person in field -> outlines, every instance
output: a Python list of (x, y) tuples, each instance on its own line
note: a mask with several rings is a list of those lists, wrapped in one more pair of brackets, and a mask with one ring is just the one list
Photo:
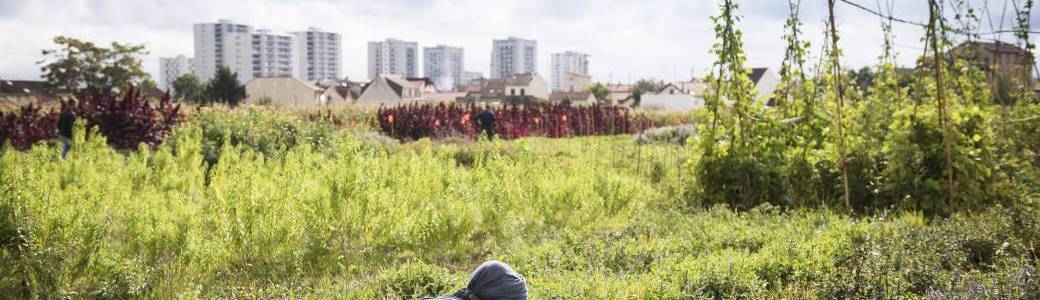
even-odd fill
[(72, 147), (73, 130), (76, 116), (73, 110), (74, 100), (70, 100), (67, 102), (63, 102), (62, 105), (58, 121), (58, 136), (62, 145), (61, 158), (64, 160)]
[(489, 139), (493, 139), (495, 132), (495, 124), (496, 120), (494, 112), (490, 108), (489, 106), (486, 106), (484, 110), (479, 113), (475, 116), (475, 120), (481, 127), (485, 136)]
[(527, 300), (528, 289), (525, 278), (514, 270), (507, 264), (497, 261), (489, 261), (484, 263), (476, 269), (466, 287), (449, 296), (443, 296), (432, 299), (447, 300)]

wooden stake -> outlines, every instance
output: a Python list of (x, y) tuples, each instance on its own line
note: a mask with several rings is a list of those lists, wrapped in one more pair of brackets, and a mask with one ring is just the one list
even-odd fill
[(939, 41), (941, 37), (937, 29), (936, 23), (939, 22), (938, 9), (938, 3), (934, 0), (929, 0), (930, 15), (929, 30), (931, 34), (931, 39), (933, 54), (935, 78), (937, 89), (939, 121), (943, 131), (942, 137), (943, 141), (947, 178), (948, 198), (944, 209), (949, 210), (956, 196), (956, 185), (952, 163), (949, 126), (949, 122), (946, 107), (945, 91), (943, 79), (942, 64), (941, 45)]
[(833, 61), (833, 75), (835, 78), (835, 85), (837, 101), (837, 118), (839, 138), (839, 148), (841, 164), (844, 193), (844, 203), (847, 209), (851, 211), (850, 194), (848, 179), (845, 134), (843, 104), (843, 84), (838, 53), (838, 38), (836, 28), (834, 12), (835, 0), (828, 0), (829, 4), (829, 23), (831, 36), (832, 50), (831, 54)]

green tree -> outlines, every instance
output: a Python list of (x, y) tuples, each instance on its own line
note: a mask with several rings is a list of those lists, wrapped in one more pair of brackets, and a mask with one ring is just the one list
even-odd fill
[(607, 86), (601, 83), (595, 83), (587, 88), (587, 91), (591, 93), (599, 103), (603, 103), (607, 101), (607, 97), (609, 94), (609, 90)]
[(237, 73), (234, 73), (226, 67), (221, 67), (216, 73), (214, 78), (206, 85), (206, 95), (209, 101), (213, 101), (226, 104), (232, 106), (236, 106), (244, 99), (248, 97), (244, 86), (239, 82)]
[(869, 87), (873, 86), (876, 75), (874, 71), (868, 66), (864, 66), (857, 71), (855, 70), (849, 70), (848, 73), (849, 78), (855, 83), (855, 87), (858, 91), (866, 93), (869, 92)]
[(49, 88), (53, 90), (64, 90), (74, 93), (82, 92), (95, 93), (111, 92), (113, 88), (122, 89), (128, 88), (131, 84), (144, 82), (151, 77), (144, 71), (139, 57), (148, 53), (143, 45), (121, 44), (113, 41), (110, 48), (101, 47), (93, 43), (65, 36), (57, 36), (52, 40), (60, 48), (41, 50), (45, 58), (37, 63), (42, 66), (43, 77), (48, 83)]
[(195, 76), (191, 74), (186, 74), (175, 79), (171, 84), (174, 98), (176, 99), (199, 103), (203, 102), (205, 98), (205, 85)]
[(634, 101), (632, 105), (634, 107), (638, 107), (641, 102), (641, 96), (645, 94), (650, 93), (656, 92), (662, 88), (664, 83), (653, 79), (639, 79), (633, 87), (633, 92), (632, 97)]

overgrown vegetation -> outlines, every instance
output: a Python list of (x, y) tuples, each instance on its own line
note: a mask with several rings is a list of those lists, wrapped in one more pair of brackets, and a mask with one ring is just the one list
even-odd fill
[[(1025, 91), (1007, 91), (1013, 105), (995, 105), (991, 74), (969, 61), (940, 59), (949, 44), (939, 1), (932, 1), (926, 54), (911, 78), (895, 70), (891, 19), (882, 21), (886, 47), (868, 81), (850, 75), (841, 65), (839, 32), (831, 0), (825, 44), (819, 65), (807, 65), (809, 44), (801, 37), (798, 2), (791, 1), (780, 87), (768, 109), (754, 91), (744, 64), (738, 8), (733, 1), (723, 0), (715, 24), (717, 43), (705, 110), (694, 114), (629, 116), (615, 109), (543, 106), (539, 109), (498, 108), (503, 133), (514, 140), (456, 139), (477, 132), (468, 121), (479, 109), (474, 106), (413, 106), (382, 110), (374, 115), (353, 111), (284, 112), (266, 108), (237, 109), (205, 108), (178, 125), (162, 120), (164, 142), (121, 131), (153, 128), (136, 96), (79, 104), (111, 108), (78, 124), (74, 151), (61, 161), (56, 144), (43, 143), (54, 117), (32, 107), (0, 117), (0, 133), (25, 132), (0, 151), (0, 295), (16, 298), (412, 298), (446, 293), (463, 286), (472, 268), (491, 258), (508, 262), (530, 282), (532, 299), (808, 299), (1040, 299), (1037, 252), (1040, 247), (1040, 108)], [(617, 120), (603, 115), (625, 116), (625, 122), (680, 125), (648, 132), (635, 141), (631, 135), (534, 139), (515, 132), (533, 124), (549, 137), (631, 133), (632, 125), (604, 129)], [(408, 141), (404, 143), (366, 130), (368, 124)]]
[(1011, 129), (1002, 124), (1006, 114), (1028, 114), (1036, 104), (992, 105), (988, 76), (977, 62), (958, 60), (948, 64), (943, 51), (949, 44), (944, 32), (947, 28), (936, 1), (932, 1), (932, 19), (928, 28), (928, 57), (923, 57), (912, 87), (903, 87), (894, 67), (890, 23), (881, 24), (886, 33), (885, 51), (865, 91), (859, 92), (856, 80), (845, 75), (840, 65), (841, 50), (832, 12), (827, 28), (827, 38), (817, 76), (807, 76), (804, 64), (808, 44), (799, 38), (798, 4), (793, 3), (785, 37), (789, 45), (781, 73), (783, 78), (772, 109), (764, 109), (747, 78), (735, 2), (723, 1), (716, 21), (716, 69), (708, 80), (714, 88), (705, 97), (710, 117), (702, 124), (698, 156), (692, 162), (698, 188), (689, 195), (711, 204), (723, 203), (745, 210), (766, 203), (787, 207), (823, 206), (855, 212), (876, 213), (893, 209), (924, 212), (928, 216), (947, 215), (960, 210), (976, 210), (998, 204), (1029, 200), (1030, 195), (1017, 192), (1035, 186), (1021, 170), (1035, 170), (1036, 166), (1021, 163), (1036, 160), (1035, 153), (1016, 151), (1024, 141), (1039, 139), (1002, 131)]
[[(227, 298), (408, 298), (443, 293), (462, 287), (472, 268), (487, 259), (506, 260), (529, 279), (534, 298), (886, 298), (986, 294), (1028, 299), (1040, 291), (1034, 276), (1040, 225), (1032, 203), (1016, 203), (934, 220), (912, 211), (861, 218), (826, 209), (786, 210), (768, 204), (740, 212), (724, 206), (704, 207), (698, 198), (683, 198), (691, 180), (681, 164), (695, 155), (688, 147), (656, 143), (637, 145), (628, 136), (561, 139), (523, 139), (506, 142), (435, 142), (423, 140), (396, 147), (381, 147), (347, 131), (330, 131), (320, 146), (302, 140), (328, 123), (303, 124), (300, 119), (264, 110), (228, 111), (206, 111), (180, 126), (165, 144), (152, 151), (115, 152), (100, 138), (76, 134), (77, 148), (65, 162), (57, 159), (57, 145), (41, 144), (25, 152), (9, 151), (0, 157), (0, 267), (0, 293), (21, 298), (90, 295), (101, 298), (170, 297)], [(210, 166), (202, 162), (205, 152), (218, 148), (220, 158)]]

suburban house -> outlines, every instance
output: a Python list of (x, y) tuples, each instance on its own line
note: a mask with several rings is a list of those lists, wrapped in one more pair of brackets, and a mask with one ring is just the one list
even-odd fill
[(325, 105), (328, 100), (324, 89), (296, 78), (290, 77), (269, 77), (265, 78), (255, 78), (246, 83), (245, 88), (248, 97), (244, 103), (259, 105), (272, 104), (290, 107), (308, 107)]
[(633, 94), (633, 86), (629, 84), (612, 84), (608, 83), (607, 85), (608, 91), (607, 100), (610, 105), (618, 105), (624, 103), (628, 101), (632, 98)]
[(703, 96), (707, 89), (707, 84), (695, 78), (688, 81), (682, 81), (673, 83), (677, 88), (685, 93)]
[(686, 112), (698, 109), (704, 107), (705, 102), (703, 95), (695, 95), (692, 91), (682, 89), (679, 84), (669, 83), (654, 93), (650, 93), (642, 95), (639, 107), (643, 109), (667, 111), (670, 112)]
[(505, 90), (505, 96), (530, 96), (538, 99), (547, 100), (549, 99), (549, 90), (548, 83), (546, 80), (536, 73), (523, 73), (521, 74), (516, 74), (507, 79)]
[(963, 43), (955, 47), (948, 52), (953, 58), (962, 59), (977, 62), (983, 70), (995, 75), (995, 80), (1004, 79), (1010, 80), (1010, 87), (1029, 87), (1033, 81), (1034, 56), (1028, 51), (1011, 44), (1000, 42), (981, 42), (973, 41)]
[(563, 90), (561, 91), (570, 92), (581, 92), (586, 91), (588, 87), (592, 85), (592, 79), (590, 75), (583, 74), (574, 72), (564, 72), (561, 82)]
[(500, 101), (504, 96), (507, 83), (507, 79), (482, 79), (484, 78), (471, 81), (467, 86), (465, 100), (472, 101), (480, 101), (484, 102), (491, 101)]
[(378, 75), (367, 85), (362, 89), (360, 95), (357, 100), (357, 104), (367, 105), (378, 104), (392, 104), (401, 102), (414, 101), (420, 100), (423, 94), (423, 87), (416, 85), (404, 78), (392, 75)]
[(365, 85), (364, 83), (344, 81), (339, 81), (325, 87), (322, 93), (329, 105), (342, 104), (351, 104), (359, 98), (361, 91)]
[(656, 92), (651, 94), (648, 93), (648, 95), (669, 95), (682, 94), (686, 94), (687, 92), (678, 87), (676, 84), (670, 83), (662, 87)]
[(584, 91), (578, 92), (554, 92), (549, 95), (549, 101), (553, 103), (558, 103), (568, 101), (573, 105), (592, 105), (596, 103), (596, 99), (594, 95), (590, 92)]
[(433, 93), (437, 93), (437, 91), (435, 83), (432, 79), (424, 77), (419, 78), (407, 78), (406, 80), (415, 86), (420, 87), (422, 94)]
[(54, 93), (48, 90), (46, 82), (41, 81), (7, 80), (5, 81), (0, 81), (0, 105), (8, 105), (6, 104), (20, 105), (30, 103), (38, 103), (59, 100), (72, 95), (64, 92)]
[(780, 77), (767, 68), (753, 68), (751, 74), (749, 74), (749, 78), (755, 86), (757, 93), (757, 100), (762, 101), (763, 104), (769, 103), (780, 82)]

